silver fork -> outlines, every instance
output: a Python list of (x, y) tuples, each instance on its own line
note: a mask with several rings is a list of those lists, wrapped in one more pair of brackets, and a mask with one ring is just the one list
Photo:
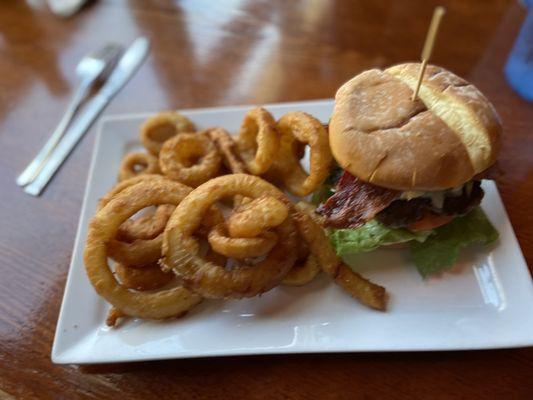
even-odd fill
[(80, 80), (80, 83), (71, 100), (63, 116), (58, 125), (46, 143), (35, 157), (18, 177), (16, 181), (19, 186), (25, 186), (32, 182), (43, 168), (54, 149), (62, 138), (74, 115), (81, 105), (89, 90), (97, 81), (105, 79), (118, 59), (119, 56), (122, 51), (122, 46), (115, 44), (109, 44), (95, 52), (87, 55), (79, 62), (76, 68), (76, 72)]

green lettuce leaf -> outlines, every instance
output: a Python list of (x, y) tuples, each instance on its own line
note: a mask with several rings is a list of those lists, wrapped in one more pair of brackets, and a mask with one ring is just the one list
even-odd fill
[(411, 241), (424, 242), (432, 232), (428, 231), (416, 233), (411, 232), (405, 229), (396, 229), (387, 227), (376, 220), (371, 220), (361, 227), (353, 229), (333, 229), (329, 231), (330, 240), (339, 256), (344, 255), (371, 251), (381, 246), (386, 245)]
[(490, 222), (480, 207), (477, 207), (465, 216), (457, 218), (445, 225), (434, 230), (435, 234), (430, 237), (424, 242), (412, 242), (410, 247), (412, 256), (415, 264), (420, 274), (425, 278), (431, 274), (451, 268), (456, 262), (461, 248), (474, 244), (482, 244), (487, 245), (493, 243), (498, 239), (499, 235), (497, 231)]

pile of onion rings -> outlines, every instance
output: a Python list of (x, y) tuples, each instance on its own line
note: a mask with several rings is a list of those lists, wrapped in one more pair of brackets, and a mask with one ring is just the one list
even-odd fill
[[(331, 168), (333, 159), (329, 145), (328, 133), (321, 122), (309, 114), (299, 111), (286, 113), (277, 122), (269, 112), (262, 108), (257, 108), (250, 111), (246, 114), (237, 139), (237, 144), (242, 158), (245, 162), (249, 172), (256, 175), (261, 175), (266, 179), (280, 184), (293, 195), (301, 197), (309, 195), (320, 187), (327, 177)], [(300, 163), (304, 155), (306, 144), (310, 149), (310, 161), (309, 174), (305, 170)]]
[[(311, 115), (301, 112), (289, 112), (277, 120), (264, 108), (256, 108), (247, 113), (236, 138), (218, 126), (200, 131), (184, 116), (175, 112), (164, 112), (148, 119), (141, 127), (140, 139), (147, 151), (127, 154), (121, 163), (118, 183), (99, 200), (96, 213), (90, 223), (84, 254), (87, 275), (98, 294), (112, 305), (105, 323), (113, 327), (124, 317), (155, 319), (181, 317), (204, 299), (236, 299), (257, 296), (280, 285), (301, 286), (313, 281), (322, 271), (350, 295), (371, 308), (385, 310), (387, 299), (385, 289), (360, 276), (338, 258), (329, 242), (319, 217), (311, 204), (301, 201), (294, 204), (285, 193), (304, 198), (318, 188), (327, 177), (332, 161), (326, 128)], [(307, 145), (310, 149), (309, 173), (300, 165)]]

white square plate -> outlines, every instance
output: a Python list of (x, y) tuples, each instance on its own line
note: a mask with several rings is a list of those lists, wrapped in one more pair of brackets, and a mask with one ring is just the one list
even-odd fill
[[(148, 115), (132, 115), (107, 118), (102, 124), (97, 138), (75, 245), (52, 352), (52, 360), (56, 363), (98, 363), (196, 357), (256, 354), (377, 351), (405, 351), (479, 349), (527, 346), (533, 345), (533, 287), (531, 278), (495, 185), (491, 182), (484, 182), (483, 187), (486, 193), (482, 206), (501, 235), (500, 241), (490, 249), (478, 248), (463, 252), (457, 266), (452, 271), (423, 281), (403, 250), (383, 250), (352, 258), (351, 263), (364, 275), (387, 288), (391, 298), (387, 312), (379, 312), (368, 309), (352, 299), (324, 276), (301, 288), (279, 287), (257, 298), (231, 301), (205, 301), (181, 319), (162, 322), (131, 320), (114, 330), (104, 326), (108, 306), (94, 291), (85, 273), (82, 256), (88, 223), (95, 210), (97, 201), (115, 182), (120, 161), (123, 155), (138, 145), (139, 126)], [(234, 107), (183, 111), (200, 128), (218, 125), (236, 133), (245, 112), (252, 107)], [(333, 105), (331, 100), (265, 106), (277, 117), (291, 110), (307, 111), (323, 121), (328, 121)]]

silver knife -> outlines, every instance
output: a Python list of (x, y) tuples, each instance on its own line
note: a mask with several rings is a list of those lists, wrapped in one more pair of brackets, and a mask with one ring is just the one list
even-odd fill
[(62, 164), (68, 157), (78, 142), (84, 135), (101, 112), (111, 100), (133, 75), (141, 64), (148, 53), (149, 47), (149, 42), (147, 38), (142, 37), (136, 39), (129, 47), (119, 61), (117, 65), (107, 81), (96, 96), (88, 102), (86, 109), (71, 126), (61, 141), (51, 155), (47, 163), (33, 182), (25, 187), (24, 191), (29, 194), (38, 197)]

